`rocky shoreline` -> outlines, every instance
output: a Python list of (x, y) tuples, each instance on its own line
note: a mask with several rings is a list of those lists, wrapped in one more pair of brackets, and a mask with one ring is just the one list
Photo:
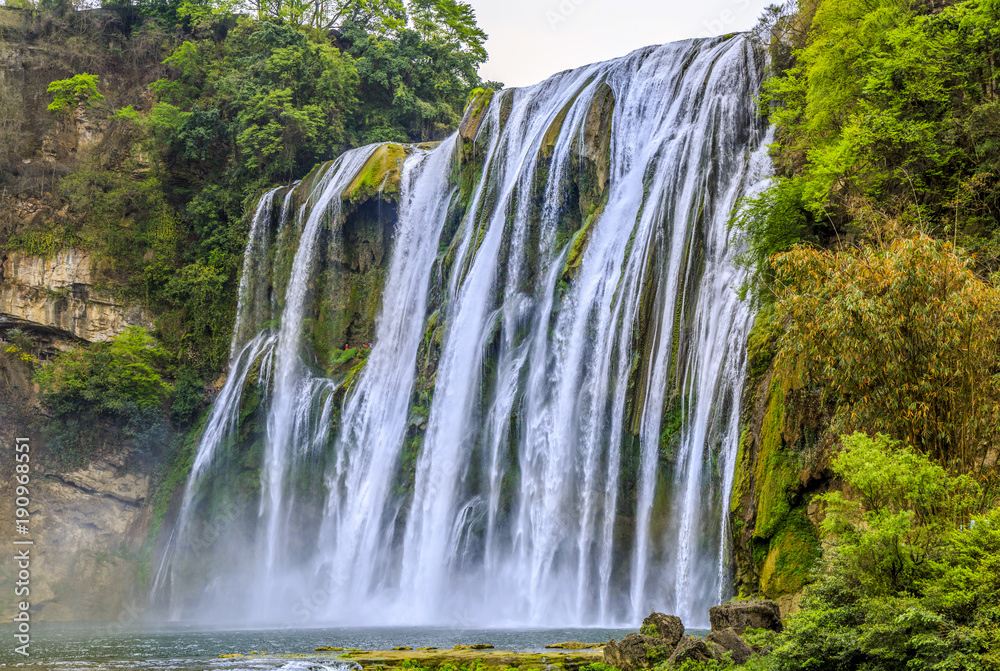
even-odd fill
[(744, 665), (752, 656), (768, 654), (769, 648), (745, 639), (747, 632), (780, 632), (783, 628), (779, 604), (764, 599), (729, 603), (710, 609), (711, 631), (704, 638), (687, 634), (681, 618), (656, 612), (645, 618), (638, 633), (630, 633), (619, 642), (613, 639), (605, 643), (570, 641), (548, 644), (545, 651), (523, 652), (496, 649), (489, 643), (458, 644), (451, 648), (423, 647), (415, 649), (401, 646), (388, 650), (369, 650), (328, 646), (317, 646), (312, 653), (272, 655), (262, 652), (220, 654), (218, 658), (260, 658), (271, 657), (347, 663), (354, 669), (362, 671), (398, 668), (417, 670), (449, 669), (453, 671), (475, 671), (482, 668), (515, 669), (522, 671), (577, 671), (598, 663), (603, 670), (608, 666), (625, 671), (637, 671), (661, 666), (678, 667), (685, 663), (729, 659), (737, 665)]

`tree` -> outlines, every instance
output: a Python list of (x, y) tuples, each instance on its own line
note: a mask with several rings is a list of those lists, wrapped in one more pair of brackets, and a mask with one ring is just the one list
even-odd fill
[(954, 476), (910, 447), (880, 435), (872, 437), (861, 433), (842, 437), (843, 448), (830, 464), (844, 488), (819, 497), (825, 505), (824, 529), (828, 540), (817, 583), (807, 587), (800, 612), (789, 617), (771, 655), (760, 660), (754, 668), (787, 671), (835, 669), (846, 671), (907, 671), (913, 669), (1000, 669), (1000, 629), (996, 625), (1000, 591), (1000, 509), (982, 516), (979, 487), (967, 476)]
[(52, 81), (46, 90), (54, 95), (53, 102), (49, 104), (48, 110), (60, 116), (68, 116), (73, 114), (79, 106), (93, 107), (97, 103), (104, 100), (104, 96), (98, 92), (97, 85), (100, 77), (83, 72), (68, 79)]
[(82, 347), (60, 354), (49, 364), (40, 369), (35, 378), (41, 388), (44, 402), (51, 412), (58, 416), (88, 411), (100, 414), (118, 414), (134, 406), (143, 407), (159, 405), (171, 391), (171, 387), (163, 381), (159, 371), (167, 364), (169, 356), (142, 327), (130, 327), (108, 343), (97, 343), (89, 347)]

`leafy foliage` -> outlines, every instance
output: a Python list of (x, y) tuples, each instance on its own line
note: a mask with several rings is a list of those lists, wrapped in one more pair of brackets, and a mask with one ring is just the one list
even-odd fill
[(820, 386), (839, 403), (833, 427), (838, 431), (875, 430), (906, 441), (934, 456), (940, 463), (966, 472), (981, 469), (990, 446), (1000, 441), (1000, 294), (995, 287), (978, 279), (950, 244), (923, 237), (898, 240), (886, 246), (831, 252), (802, 246), (774, 258), (777, 298), (775, 319), (787, 327), (779, 342), (778, 365), (797, 372), (806, 381)]
[(43, 404), (50, 416), (44, 431), (49, 454), (65, 468), (80, 467), (106, 446), (128, 443), (141, 454), (152, 455), (167, 443), (172, 434), (161, 407), (172, 392), (172, 388), (162, 377), (170, 369), (171, 357), (146, 331), (132, 326), (109, 343), (97, 343), (60, 354), (51, 362), (35, 371), (35, 381), (41, 387)]
[(755, 667), (785, 671), (805, 669), (883, 670), (922, 669), (1000, 669), (1000, 629), (997, 625), (1000, 614), (1000, 509), (983, 516), (975, 516), (977, 486), (966, 476), (954, 477), (925, 457), (882, 436), (845, 436), (843, 450), (833, 463), (833, 468), (854, 494), (836, 493), (824, 495), (829, 508), (824, 526), (835, 537), (820, 580), (808, 589), (799, 614), (790, 617), (785, 632), (776, 638), (773, 654), (758, 661)]
[(765, 83), (760, 106), (779, 130), (773, 150), (778, 174), (777, 184), (736, 219), (749, 234), (752, 251), (745, 259), (755, 271), (754, 282), (765, 285), (771, 276), (767, 254), (783, 250), (779, 242), (799, 238), (826, 245), (859, 235), (881, 243), (913, 232), (949, 238), (973, 252), (976, 264), (992, 272), (1000, 260), (997, 219), (1000, 214), (1000, 144), (996, 130), (1000, 100), (994, 64), (1000, 53), (1000, 4), (992, 0), (963, 0), (929, 11), (936, 4), (904, 0), (825, 0), (803, 3), (792, 16), (774, 9), (765, 21), (779, 68)]
[(134, 405), (140, 408), (159, 405), (171, 391), (171, 387), (163, 381), (160, 371), (168, 364), (169, 356), (141, 327), (131, 327), (109, 343), (98, 343), (86, 348), (80, 348), (60, 354), (51, 364), (38, 371), (35, 381), (41, 386), (44, 402), (55, 417), (86, 410), (101, 414), (122, 414)]
[(90, 107), (104, 99), (103, 95), (99, 93), (97, 87), (99, 76), (86, 73), (81, 73), (68, 79), (52, 81), (46, 90), (54, 95), (53, 102), (49, 104), (48, 109), (55, 114), (65, 116), (71, 115), (81, 104)]

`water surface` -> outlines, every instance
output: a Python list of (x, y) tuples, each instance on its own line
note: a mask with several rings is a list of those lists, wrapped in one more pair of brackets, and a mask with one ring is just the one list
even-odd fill
[(135, 669), (163, 671), (267, 671), (280, 669), (321, 671), (353, 668), (350, 662), (339, 663), (325, 654), (299, 660), (269, 656), (246, 659), (219, 659), (218, 654), (258, 651), (272, 655), (307, 654), (322, 646), (384, 650), (397, 646), (449, 648), (457, 644), (490, 643), (497, 649), (524, 652), (544, 651), (545, 645), (564, 641), (603, 642), (611, 638), (622, 639), (630, 630), (616, 629), (471, 629), (414, 627), (384, 628), (359, 628), (349, 627), (297, 629), (228, 630), (175, 624), (157, 626), (36, 623), (32, 626), (31, 657), (25, 658), (13, 652), (13, 629), (9, 624), (0, 628), (0, 635), (6, 643), (0, 651), (0, 668), (27, 671), (63, 671), (86, 670), (121, 671)]

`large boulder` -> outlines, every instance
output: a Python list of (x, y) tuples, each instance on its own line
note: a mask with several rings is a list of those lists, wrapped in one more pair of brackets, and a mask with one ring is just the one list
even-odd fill
[(604, 648), (604, 660), (606, 664), (625, 671), (634, 671), (653, 667), (669, 658), (674, 646), (668, 646), (663, 639), (639, 634), (631, 633), (618, 643), (612, 638)]
[(752, 600), (728, 603), (710, 608), (710, 617), (711, 627), (713, 632), (731, 628), (740, 636), (747, 628), (771, 630), (779, 632), (783, 629), (779, 605), (770, 600)]
[(684, 626), (680, 618), (676, 616), (663, 614), (658, 612), (653, 612), (643, 620), (642, 626), (640, 630), (641, 634), (662, 640), (668, 646), (673, 649), (684, 635)]
[(679, 666), (687, 661), (704, 662), (710, 661), (714, 658), (713, 653), (708, 644), (703, 639), (691, 636), (684, 635), (668, 659), (668, 666)]
[(742, 665), (746, 663), (754, 653), (753, 649), (731, 628), (727, 628), (711, 632), (705, 639), (706, 643), (710, 645), (717, 645), (725, 652), (730, 653), (730, 658), (736, 665)]

